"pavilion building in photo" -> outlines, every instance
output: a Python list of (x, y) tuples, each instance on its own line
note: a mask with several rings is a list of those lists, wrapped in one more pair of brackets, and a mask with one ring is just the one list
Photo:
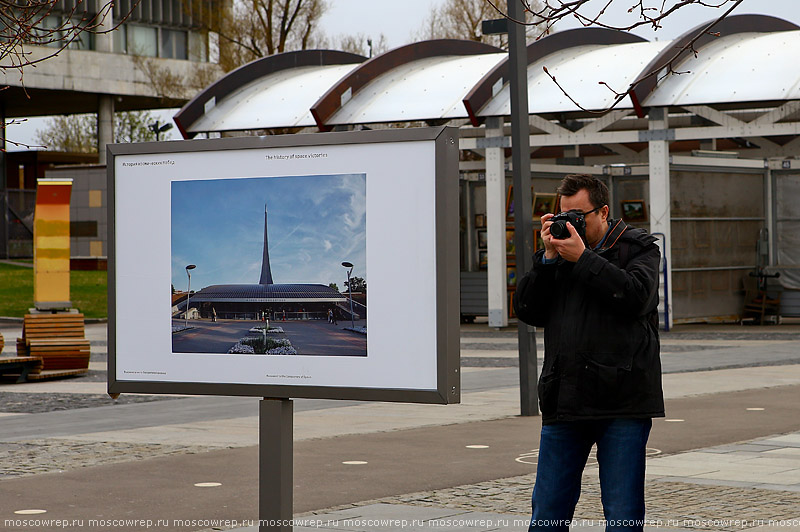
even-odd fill
[[(331, 287), (322, 284), (298, 283), (282, 284), (274, 283), (269, 260), (268, 227), (268, 214), (265, 204), (264, 235), (262, 266), (259, 284), (225, 284), (208, 286), (190, 296), (189, 307), (198, 309), (201, 318), (235, 319), (261, 320), (264, 315), (273, 320), (294, 320), (327, 319), (328, 310), (332, 309), (339, 319), (350, 319), (349, 303), (347, 297)], [(366, 317), (366, 306), (354, 303), (355, 318)], [(178, 311), (183, 312), (185, 305), (185, 299), (182, 305), (178, 305)]]

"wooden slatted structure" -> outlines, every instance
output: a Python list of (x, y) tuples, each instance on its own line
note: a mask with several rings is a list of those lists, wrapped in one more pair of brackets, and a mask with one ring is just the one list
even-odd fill
[(0, 377), (10, 376), (16, 383), (25, 382), (30, 376), (31, 372), (35, 372), (41, 374), (43, 362), (41, 358), (35, 357), (12, 357), (0, 357)]
[(90, 355), (90, 342), (85, 337), (84, 315), (77, 313), (61, 313), (55, 314), (44, 313), (40, 314), (26, 314), (24, 318), (22, 336), (17, 339), (17, 354), (21, 357), (35, 357), (42, 360), (42, 367), (30, 372), (29, 379), (36, 380), (35, 375), (50, 377), (66, 376), (87, 373)]

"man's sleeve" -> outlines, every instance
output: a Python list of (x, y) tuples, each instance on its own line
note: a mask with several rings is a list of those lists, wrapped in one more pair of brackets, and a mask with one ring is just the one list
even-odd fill
[(549, 316), (548, 307), (548, 302), (552, 301), (555, 293), (555, 275), (557, 268), (557, 263), (544, 263), (542, 259), (545, 251), (541, 250), (536, 253), (532, 270), (523, 276), (518, 283), (513, 299), (513, 305), (516, 316), (525, 323), (535, 326), (544, 327)]
[(617, 266), (596, 253), (586, 250), (576, 263), (573, 274), (580, 281), (585, 283), (614, 310), (635, 315), (643, 315), (649, 313), (658, 306), (658, 294), (660, 251), (654, 241), (641, 246), (632, 242), (630, 251), (631, 255), (624, 269)]

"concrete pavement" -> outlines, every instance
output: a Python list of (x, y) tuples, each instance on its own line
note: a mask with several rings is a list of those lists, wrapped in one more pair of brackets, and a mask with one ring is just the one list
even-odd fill
[[(296, 400), (294, 422), (295, 450), (295, 511), (309, 526), (294, 530), (523, 530), (535, 468), (538, 418), (518, 418), (514, 331), (493, 331), (479, 326), (462, 328), (462, 359), (490, 359), (464, 369), (462, 405), (445, 406)], [(17, 469), (0, 476), (0, 530), (30, 530), (20, 519), (64, 518), (82, 522), (75, 530), (142, 530), (141, 525), (99, 521), (142, 518), (169, 521), (154, 527), (165, 531), (237, 528), (256, 518), (257, 478), (257, 399), (246, 398), (193, 397), (34, 414), (0, 415), (0, 455)], [(658, 530), (769, 530), (769, 519), (777, 520), (776, 530), (800, 530), (800, 418), (796, 412), (800, 391), (800, 327), (789, 325), (774, 327), (684, 327), (663, 336), (668, 419), (656, 421), (650, 443), (653, 450), (648, 462), (648, 517)], [(105, 383), (76, 380), (0, 387), (0, 396), (94, 396), (104, 393)], [(599, 530), (600, 509), (595, 466), (589, 466), (585, 477), (583, 497), (576, 513), (578, 530)], [(105, 372), (103, 327), (89, 326), (95, 372)], [(0, 325), (8, 344), (13, 346), (14, 326)], [(13, 511), (43, 509), (46, 513), (27, 517)], [(194, 486), (203, 482), (222, 483), (218, 486)]]

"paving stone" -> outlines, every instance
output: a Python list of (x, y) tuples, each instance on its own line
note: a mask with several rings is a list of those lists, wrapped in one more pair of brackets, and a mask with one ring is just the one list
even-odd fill
[(773, 484), (758, 484), (758, 488), (767, 490), (788, 491), (793, 492), (800, 493), (800, 484), (789, 485)]
[[(648, 520), (659, 525), (660, 529), (702, 530), (728, 532), (743, 530), (743, 523), (754, 526), (769, 520), (795, 519), (800, 503), (800, 491), (785, 490), (778, 496), (775, 489), (761, 489), (738, 483), (690, 479), (685, 482), (679, 482), (672, 479), (647, 479), (645, 491)], [(422, 492), (347, 505), (343, 508), (379, 503), (464, 509), (473, 512), (485, 512), (509, 515), (528, 515), (530, 496), (536, 474), (522, 476), (445, 489)], [(574, 516), (577, 520), (600, 521), (603, 517), (596, 467), (583, 477), (581, 497)]]
[(165, 400), (174, 400), (175, 397), (150, 395), (122, 395), (116, 400), (105, 394), (90, 394), (15, 392), (0, 392), (0, 412), (7, 413), (26, 413), (31, 414), (74, 409), (137, 403)]
[(191, 445), (150, 444), (116, 442), (91, 442), (54, 439), (32, 441), (0, 442), (0, 461), (4, 466), (0, 475), (0, 479), (21, 477), (43, 473), (57, 472), (95, 466), (105, 464), (141, 460), (162, 456), (180, 454), (196, 454), (223, 448), (218, 447)]

